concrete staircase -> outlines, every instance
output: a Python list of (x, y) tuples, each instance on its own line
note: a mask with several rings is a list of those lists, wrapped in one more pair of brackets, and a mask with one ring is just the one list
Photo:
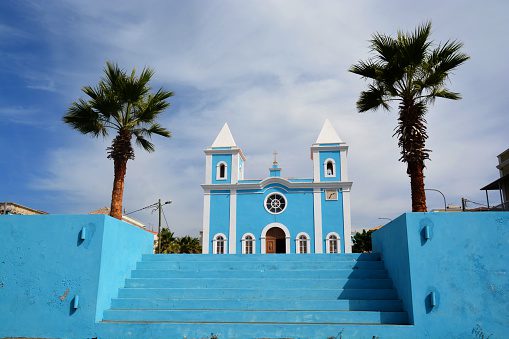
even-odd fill
[[(103, 324), (138, 324), (138, 328), (144, 329), (144, 335), (154, 336), (163, 329), (172, 330), (181, 338), (203, 337), (234, 338), (260, 337), (269, 338), (271, 333), (261, 333), (263, 328), (279, 328), (278, 334), (290, 339), (288, 332), (297, 333), (306, 337), (306, 328), (321, 325), (330, 328), (329, 333), (348, 325), (403, 325), (408, 323), (408, 317), (378, 254), (341, 254), (337, 255), (307, 254), (257, 255), (145, 255), (125, 283), (125, 287), (119, 290), (118, 297), (112, 300), (111, 309), (104, 311)], [(224, 329), (225, 336), (215, 335), (210, 329)], [(146, 332), (149, 325), (155, 325), (155, 332)], [(246, 335), (238, 333), (242, 328)]]

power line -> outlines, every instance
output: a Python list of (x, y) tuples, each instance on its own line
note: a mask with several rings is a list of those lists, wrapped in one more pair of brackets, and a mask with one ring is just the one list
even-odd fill
[(169, 229), (169, 226), (165, 215), (164, 210), (161, 205), (162, 216), (163, 215), (167, 229)]
[(159, 203), (155, 203), (144, 207), (137, 210), (132, 211), (128, 213), (123, 214), (126, 215), (127, 215), (137, 212), (153, 207), (157, 206), (158, 204)]

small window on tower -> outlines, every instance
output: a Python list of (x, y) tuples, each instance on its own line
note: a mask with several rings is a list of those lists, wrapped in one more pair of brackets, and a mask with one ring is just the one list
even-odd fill
[(227, 178), (227, 164), (224, 162), (222, 161), (218, 163), (216, 169), (216, 180), (226, 180)]
[(334, 175), (334, 171), (332, 162), (329, 161), (327, 164), (327, 175), (333, 176)]
[(329, 158), (330, 159), (325, 160), (324, 165), (324, 176), (327, 177), (334, 177), (336, 176), (335, 171), (336, 173), (335, 166), (335, 162), (334, 160)]

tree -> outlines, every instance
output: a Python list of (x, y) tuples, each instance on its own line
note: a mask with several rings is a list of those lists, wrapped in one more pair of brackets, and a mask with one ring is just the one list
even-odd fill
[(353, 242), (352, 251), (354, 253), (358, 253), (371, 252), (372, 250), (372, 243), (371, 234), (375, 231), (373, 230), (368, 230), (367, 233), (365, 229), (361, 232), (363, 233), (357, 232), (352, 236), (352, 244)]
[[(162, 228), (160, 233), (158, 235), (158, 239), (155, 244), (156, 248), (156, 253), (162, 253), (166, 254), (171, 253), (178, 253), (179, 248), (177, 240), (178, 239), (174, 237), (174, 233), (170, 231), (170, 230), (166, 228)], [(159, 245), (158, 241), (160, 241), (161, 245), (159, 249)]]
[(459, 94), (451, 91), (445, 87), (445, 83), (448, 79), (451, 72), (470, 58), (460, 51), (463, 44), (457, 41), (448, 41), (435, 47), (430, 39), (431, 29), (431, 22), (420, 26), (412, 33), (405, 33), (399, 32), (395, 38), (379, 33), (374, 34), (370, 42), (370, 48), (375, 53), (374, 57), (366, 61), (360, 61), (348, 70), (370, 81), (367, 91), (362, 91), (357, 102), (357, 108), (360, 113), (381, 108), (389, 110), (391, 101), (398, 102), (399, 115), (398, 122), (394, 135), (398, 137), (398, 145), (401, 150), (401, 156), (399, 160), (407, 164), (407, 173), (410, 177), (411, 185), (412, 211), (427, 211), (424, 187), (424, 160), (429, 159), (430, 150), (426, 149), (425, 143), (428, 137), (425, 115), (429, 105), (434, 103), (436, 98), (443, 98), (456, 100), (461, 98)]
[(82, 87), (82, 91), (89, 97), (88, 101), (81, 98), (72, 103), (63, 119), (63, 121), (82, 133), (96, 137), (100, 135), (107, 136), (110, 130), (114, 130), (116, 135), (107, 151), (109, 159), (113, 159), (114, 165), (114, 177), (112, 193), (110, 215), (118, 219), (122, 219), (122, 204), (127, 161), (134, 159), (134, 151), (131, 142), (134, 136), (137, 145), (149, 152), (155, 151), (154, 144), (149, 141), (153, 134), (170, 137), (170, 132), (156, 122), (158, 116), (170, 105), (166, 100), (174, 94), (161, 88), (153, 94), (149, 83), (154, 73), (151, 68), (144, 68), (138, 77), (134, 70), (129, 75), (116, 64), (107, 61), (104, 71), (104, 76), (95, 87), (89, 86)]
[(197, 238), (192, 237), (188, 236), (183, 236), (185, 237), (178, 238), (177, 243), (178, 241), (179, 249), (179, 253), (185, 253), (189, 254), (196, 253), (200, 253), (203, 251), (202, 250), (199, 239)]

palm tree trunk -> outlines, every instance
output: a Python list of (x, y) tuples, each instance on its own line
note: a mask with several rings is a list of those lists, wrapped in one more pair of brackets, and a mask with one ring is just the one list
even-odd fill
[(112, 192), (111, 205), (110, 216), (122, 220), (122, 209), (124, 186), (124, 180), (126, 172), (127, 158), (121, 159), (114, 159), (114, 179)]
[(427, 212), (425, 189), (424, 191), (424, 177), (423, 173), (424, 165), (422, 162), (413, 161), (408, 163), (407, 171), (410, 177), (411, 181), (411, 190), (412, 208), (412, 212)]

